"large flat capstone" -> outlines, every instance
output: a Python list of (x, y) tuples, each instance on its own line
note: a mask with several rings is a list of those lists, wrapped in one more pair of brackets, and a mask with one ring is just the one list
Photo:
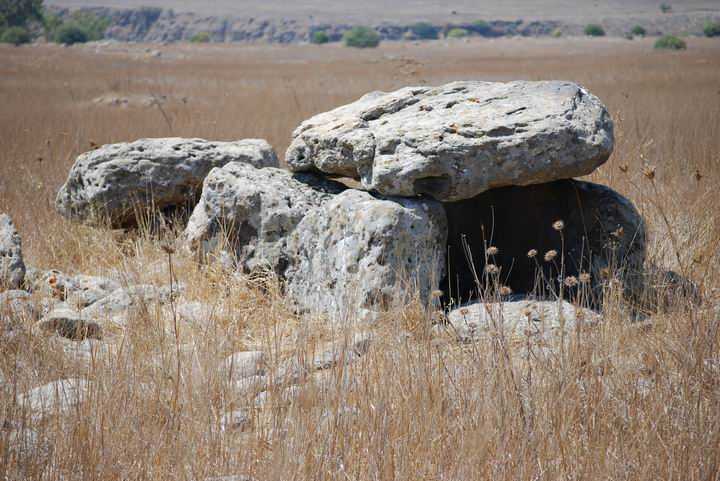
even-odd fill
[(406, 87), (390, 93), (376, 92), (368, 94), (355, 102), (315, 116), (303, 122), (295, 131), (285, 159), (293, 171), (317, 170), (325, 173), (359, 179), (364, 187), (385, 195), (410, 196), (425, 194), (442, 201), (455, 201), (473, 197), (491, 188), (542, 183), (589, 174), (608, 159), (613, 149), (613, 126), (611, 118), (603, 104), (579, 84), (567, 81), (516, 81), (508, 83), (461, 81), (437, 87)]
[(96, 150), (82, 154), (74, 163), (67, 180), (58, 193), (55, 206), (63, 216), (89, 224), (122, 227), (135, 223), (139, 214), (144, 214), (148, 209), (157, 210), (172, 208), (192, 208), (200, 192), (200, 188), (206, 175), (215, 167), (219, 167), (231, 162), (244, 162), (257, 167), (278, 166), (278, 160), (270, 144), (264, 140), (248, 139), (232, 142), (217, 142), (200, 139), (169, 138), (141, 139), (134, 142), (106, 145)]

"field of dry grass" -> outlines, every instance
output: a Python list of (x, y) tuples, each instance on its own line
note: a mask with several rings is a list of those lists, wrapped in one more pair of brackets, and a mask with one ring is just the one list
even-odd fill
[[(303, 359), (352, 333), (316, 319), (299, 318), (286, 306), (273, 281), (244, 278), (197, 264), (179, 251), (171, 259), (175, 277), (188, 286), (182, 297), (217, 306), (210, 323), (180, 326), (165, 309), (151, 304), (135, 310), (128, 330), (108, 329), (103, 341), (77, 343), (39, 333), (28, 323), (0, 346), (0, 417), (0, 479), (122, 480), (127, 479), (201, 479), (240, 473), (258, 480), (304, 480), (645, 479), (720, 480), (720, 134), (720, 42), (691, 38), (687, 52), (654, 52), (650, 41), (505, 39), (417, 44), (385, 44), (373, 51), (351, 51), (338, 46), (220, 46), (0, 47), (0, 212), (9, 212), (21, 232), (27, 265), (77, 274), (119, 275), (126, 284), (170, 283), (169, 258), (151, 235), (97, 230), (72, 224), (54, 212), (53, 199), (76, 155), (101, 144), (158, 136), (190, 136), (226, 140), (257, 136), (269, 140), (282, 156), (299, 121), (373, 91), (463, 79), (570, 79), (584, 84), (606, 104), (616, 118), (616, 153), (590, 180), (610, 185), (631, 199), (648, 222), (648, 263), (683, 273), (697, 284), (701, 297), (645, 311), (646, 322), (630, 323), (632, 306), (608, 295), (601, 324), (579, 332), (555, 350), (500, 336), (465, 345), (430, 327), (433, 314), (414, 304), (389, 312), (373, 325), (358, 327), (375, 333), (369, 352), (357, 362), (314, 373), (296, 387), (274, 382), (265, 403), (238, 391), (222, 361), (229, 353), (249, 349), (264, 350), (272, 367), (293, 356)], [(17, 394), (50, 381), (76, 377), (90, 381), (87, 398), (67, 415), (33, 419), (16, 402)], [(220, 429), (223, 411), (244, 408), (250, 421), (243, 430)], [(37, 434), (36, 444), (19, 442), (17, 432)]]

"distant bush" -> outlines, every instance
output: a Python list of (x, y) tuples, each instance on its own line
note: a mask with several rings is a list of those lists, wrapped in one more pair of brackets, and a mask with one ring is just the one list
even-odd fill
[(595, 37), (604, 36), (605, 34), (603, 27), (597, 24), (587, 24), (584, 29), (584, 30), (585, 35)]
[(472, 23), (472, 31), (480, 35), (484, 36), (488, 36), (492, 35), (493, 31), (492, 27), (484, 20), (477, 20)]
[(42, 0), (0, 0), (0, 28), (7, 27), (24, 27), (32, 20), (41, 21), (43, 17), (43, 13)]
[(714, 22), (708, 21), (705, 25), (703, 30), (705, 35), (708, 37), (715, 37), (720, 36), (720, 22)]
[(311, 37), (311, 43), (316, 44), (324, 44), (329, 42), (330, 40), (328, 34), (324, 31), (316, 31)]
[(551, 32), (551, 36), (555, 38), (558, 38), (562, 37), (562, 31), (560, 28), (556, 28)]
[(638, 36), (643, 37), (646, 35), (646, 31), (642, 26), (636, 25), (631, 29), (630, 33), (634, 36)]
[(469, 33), (467, 29), (461, 28), (453, 28), (446, 34), (447, 38), (454, 39), (458, 39), (462, 38), (467, 37)]
[(43, 21), (43, 25), (48, 33), (48, 38), (54, 42), (69, 45), (91, 41), (103, 40), (106, 29), (110, 25), (110, 21), (107, 17), (88, 14), (76, 14), (66, 20), (56, 15), (46, 16)]
[(72, 45), (76, 43), (84, 43), (88, 41), (88, 36), (86, 32), (77, 25), (71, 22), (61, 24), (56, 30), (53, 35), (52, 40), (57, 43), (68, 45)]
[(671, 5), (666, 3), (662, 3), (659, 7), (662, 13), (668, 13), (672, 11), (672, 7)]
[(665, 35), (657, 40), (654, 47), (657, 49), (668, 49), (675, 50), (686, 49), (687, 45), (686, 41), (676, 36), (672, 35)]
[(74, 24), (86, 33), (88, 41), (95, 41), (103, 39), (106, 29), (110, 24), (110, 20), (106, 17), (87, 14), (88, 15), (73, 15), (68, 23)]
[(17, 26), (11, 26), (1, 32), (0, 37), (0, 43), (11, 44), (18, 46), (18, 45), (28, 43), (32, 40), (28, 31), (28, 30), (23, 27)]
[(357, 48), (373, 48), (378, 46), (380, 42), (380, 36), (374, 29), (364, 26), (355, 26), (350, 30), (345, 32), (343, 36), (343, 42), (345, 46)]
[(419, 39), (436, 39), (438, 36), (438, 28), (428, 22), (418, 22), (412, 27), (412, 31)]
[(190, 38), (190, 42), (193, 43), (208, 43), (210, 40), (210, 36), (208, 32), (201, 31), (201, 32), (194, 32)]

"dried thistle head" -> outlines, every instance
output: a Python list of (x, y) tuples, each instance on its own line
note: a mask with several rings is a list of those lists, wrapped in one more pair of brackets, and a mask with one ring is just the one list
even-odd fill
[(500, 269), (494, 264), (487, 264), (485, 267), (485, 272), (492, 275), (492, 274), (496, 274), (498, 273)]
[(436, 299), (442, 297), (443, 293), (441, 290), (433, 290), (430, 295), (432, 299), (433, 298)]
[(557, 255), (557, 251), (555, 250), (550, 250), (546, 252), (544, 256), (544, 260), (547, 262), (551, 262)]
[(557, 231), (561, 231), (564, 229), (565, 225), (563, 221), (561, 220), (557, 220), (552, 224), (552, 228)]
[(590, 274), (586, 272), (581, 272), (579, 275), (579, 282), (582, 284), (587, 284), (590, 282), (591, 278)]
[(538, 253), (536, 249), (532, 249), (528, 251), (527, 256), (529, 258), (534, 258), (537, 254)]
[(489, 246), (486, 251), (487, 255), (496, 255), (499, 253), (499, 249), (498, 248), (494, 246)]
[(501, 296), (506, 297), (511, 295), (512, 293), (512, 289), (508, 286), (501, 286), (498, 291)]
[(642, 171), (646, 178), (647, 177), (650, 181), (654, 180), (656, 174), (655, 171), (655, 167), (651, 165), (648, 164), (643, 167)]
[(169, 255), (170, 255), (174, 254), (176, 250), (175, 249), (174, 245), (169, 241), (164, 241), (160, 246), (163, 251), (164, 252)]
[(570, 288), (575, 286), (578, 282), (576, 277), (572, 275), (565, 277), (564, 282), (565, 286)]

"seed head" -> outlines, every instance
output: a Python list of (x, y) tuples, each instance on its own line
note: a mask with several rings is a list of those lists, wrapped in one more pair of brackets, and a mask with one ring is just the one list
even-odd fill
[(557, 231), (561, 231), (563, 230), (565, 226), (563, 221), (561, 220), (556, 220), (552, 225), (553, 229)]
[(590, 282), (591, 278), (590, 274), (586, 272), (581, 272), (579, 275), (579, 280), (581, 284), (587, 284)]
[(510, 287), (506, 286), (502, 286), (498, 291), (500, 295), (506, 297), (506, 296), (510, 296), (512, 294), (512, 290)]
[(650, 165), (645, 165), (642, 170), (643, 174), (650, 180), (654, 180), (655, 176), (655, 167)]
[(499, 268), (494, 264), (487, 264), (485, 267), (485, 272), (492, 275), (492, 274), (496, 274), (499, 272)]
[(576, 277), (571, 275), (572, 276), (567, 276), (564, 280), (564, 282), (565, 286), (570, 287), (570, 288), (575, 286), (577, 283), (578, 282)]
[(438, 298), (442, 297), (443, 293), (441, 290), (433, 290), (431, 293), (431, 297), (434, 298)]
[(487, 255), (496, 255), (499, 253), (499, 249), (498, 248), (494, 246), (489, 246), (486, 251)]
[(166, 254), (170, 255), (175, 253), (175, 247), (169, 242), (163, 242), (160, 247)]
[(551, 262), (557, 255), (557, 251), (555, 250), (550, 250), (546, 252), (544, 256), (544, 260), (547, 262)]
[(528, 251), (527, 256), (529, 258), (534, 258), (537, 254), (538, 253), (536, 249), (530, 249), (532, 250)]

